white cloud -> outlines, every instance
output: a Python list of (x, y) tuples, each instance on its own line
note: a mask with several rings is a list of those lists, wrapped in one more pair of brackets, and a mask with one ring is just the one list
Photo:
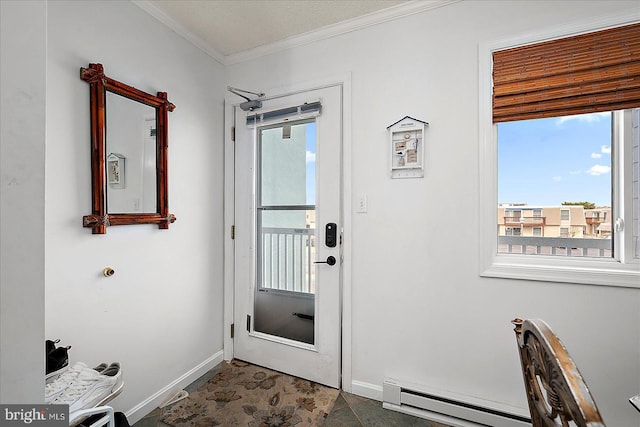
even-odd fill
[(306, 151), (306, 163), (311, 163), (315, 162), (316, 158), (316, 154), (315, 153), (310, 151)]
[(562, 180), (562, 176), (554, 176), (553, 175), (552, 180), (558, 182)]
[(589, 169), (584, 173), (586, 173), (593, 176), (598, 176), (600, 175), (609, 173), (611, 168), (609, 166), (601, 165), (594, 165)]
[(611, 146), (602, 145), (600, 148), (600, 152), (598, 153), (595, 152), (591, 153), (591, 158), (595, 159), (599, 159), (602, 158), (603, 154), (611, 155)]
[(576, 115), (560, 117), (556, 122), (557, 125), (560, 126), (566, 122), (573, 120), (577, 120), (583, 122), (590, 123), (595, 122), (599, 122), (601, 118), (609, 117), (610, 113), (608, 112), (603, 112), (599, 113), (595, 113)]

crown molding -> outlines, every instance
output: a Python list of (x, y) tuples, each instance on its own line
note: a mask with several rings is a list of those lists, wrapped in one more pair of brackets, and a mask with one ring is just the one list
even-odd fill
[(212, 47), (209, 43), (195, 34), (180, 23), (155, 6), (149, 0), (131, 0), (131, 2), (155, 18), (163, 24), (181, 36), (221, 64), (225, 65), (225, 56)]
[(463, 0), (415, 0), (334, 24), (269, 44), (226, 56), (224, 64), (231, 65), (257, 58), (263, 56), (290, 49), (358, 30), (403, 17), (434, 9), (462, 1)]
[(131, 2), (152, 16), (223, 65), (231, 65), (322, 40), (400, 18), (462, 1), (463, 0), (415, 0), (375, 12), (327, 26), (315, 30), (262, 46), (225, 56), (215, 49), (207, 42), (198, 36), (147, 0), (131, 0)]

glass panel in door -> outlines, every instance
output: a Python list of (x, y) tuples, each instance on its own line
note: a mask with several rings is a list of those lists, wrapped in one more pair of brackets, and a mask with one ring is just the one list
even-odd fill
[(315, 344), (315, 263), (316, 256), (315, 192), (316, 188), (315, 163), (316, 123), (311, 120), (267, 126), (258, 129), (258, 159), (256, 215), (257, 235), (257, 284), (254, 302), (254, 331), (309, 344)]

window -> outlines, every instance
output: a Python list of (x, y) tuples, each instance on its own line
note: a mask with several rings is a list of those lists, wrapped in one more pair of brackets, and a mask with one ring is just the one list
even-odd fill
[[(632, 202), (631, 214), (632, 220), (632, 234), (633, 236), (631, 244), (634, 255), (634, 259), (640, 260), (640, 172), (640, 109), (635, 109), (633, 113), (632, 124), (632, 136), (631, 161), (632, 189), (632, 194), (631, 198)], [(606, 211), (605, 216), (606, 219)]]
[[(640, 11), (633, 18), (619, 17), (606, 24), (593, 22), (575, 25), (548, 33), (485, 44), (481, 46), (480, 105), (481, 140), (480, 161), (480, 251), (482, 276), (635, 287), (640, 289), (640, 259), (638, 175), (638, 131), (640, 96), (630, 82), (640, 78)], [(542, 129), (550, 124), (574, 125), (573, 136), (561, 135), (560, 140), (573, 140), (572, 152), (556, 145), (544, 146), (548, 134)], [(505, 207), (505, 227), (499, 226), (496, 234), (496, 207), (522, 205), (522, 232), (518, 235), (507, 227), (509, 214)], [(528, 181), (509, 182), (515, 170), (522, 174), (524, 165), (508, 161), (519, 157), (527, 159), (533, 172)], [(597, 146), (588, 145), (589, 128), (585, 125), (596, 121), (605, 125), (597, 136), (602, 138)], [(540, 250), (540, 242), (551, 239), (568, 239), (548, 251)], [(554, 200), (542, 200), (552, 188), (565, 187)], [(502, 143), (505, 138), (519, 140), (503, 150)], [(578, 175), (600, 179), (578, 183)], [(569, 168), (579, 156), (585, 165)], [(585, 211), (594, 207), (583, 203), (594, 201), (597, 213)], [(629, 24), (625, 19), (636, 19), (636, 23)], [(600, 31), (596, 25), (609, 29)], [(543, 206), (534, 209), (526, 205)], [(510, 252), (501, 251), (507, 245)], [(501, 227), (505, 237), (499, 236)]]
[[(257, 129), (258, 143), (257, 158), (258, 172), (256, 176), (257, 277), (258, 289), (303, 295), (315, 294), (316, 287), (315, 274), (312, 268), (316, 252), (315, 246), (316, 210), (315, 154), (316, 150), (315, 134), (316, 124), (314, 119), (302, 120), (263, 126)], [(289, 167), (282, 167), (283, 158)]]
[(521, 234), (521, 228), (511, 227), (507, 227), (505, 231), (506, 236), (520, 236)]
[(505, 208), (505, 217), (511, 220), (518, 220), (521, 216), (521, 211), (519, 210), (514, 210), (509, 208)]

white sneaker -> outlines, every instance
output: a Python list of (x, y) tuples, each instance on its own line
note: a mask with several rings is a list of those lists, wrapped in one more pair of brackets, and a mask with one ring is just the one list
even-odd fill
[(65, 390), (52, 400), (52, 404), (68, 404), (70, 413), (76, 411), (101, 405), (116, 395), (119, 394), (123, 387), (123, 382), (119, 363), (113, 363), (100, 373), (92, 369), (83, 369)]
[[(55, 398), (70, 386), (77, 378), (80, 373), (85, 369), (89, 369), (85, 363), (78, 362), (67, 369), (54, 380), (45, 385), (45, 403), (49, 404)], [(98, 372), (101, 372), (107, 368), (107, 363), (103, 363), (92, 369)]]
[(45, 403), (50, 403), (54, 398), (65, 390), (79, 374), (83, 369), (87, 368), (87, 365), (81, 362), (79, 362), (68, 368), (68, 369), (53, 381), (45, 385)]
[(54, 381), (58, 378), (69, 369), (69, 365), (63, 367), (58, 370), (51, 372), (45, 376), (45, 383), (48, 384)]

